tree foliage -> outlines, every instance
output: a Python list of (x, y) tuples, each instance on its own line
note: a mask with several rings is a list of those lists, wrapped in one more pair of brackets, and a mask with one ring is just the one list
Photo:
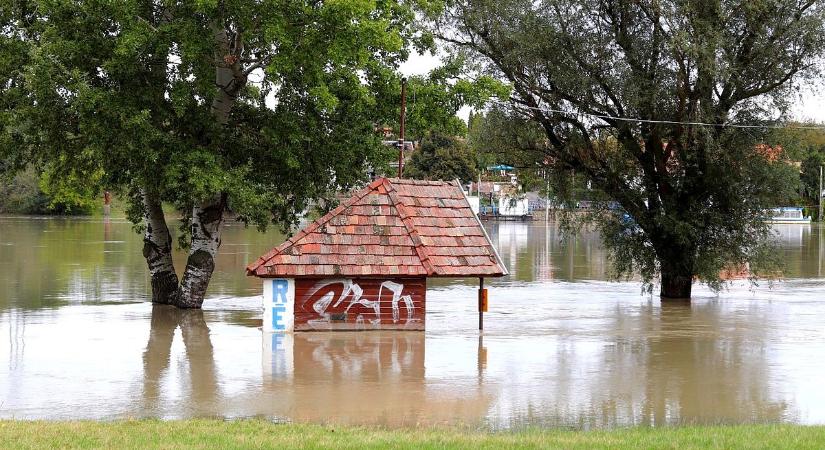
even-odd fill
[(433, 180), (451, 181), (457, 179), (466, 182), (473, 180), (478, 172), (477, 162), (475, 154), (462, 138), (435, 133), (430, 133), (421, 141), (420, 148), (413, 153), (408, 164), (405, 169), (405, 175), (411, 178)]
[[(426, 6), (425, 2), (348, 0), (322, 2), (287, 0), (215, 0), (180, 2), (162, 0), (86, 1), (52, 0), (32, 1), (2, 0), (0, 43), (4, 109), (0, 113), (2, 156), (11, 171), (29, 164), (49, 167), (52, 179), (65, 194), (105, 186), (128, 197), (130, 219), (146, 225), (144, 252), (152, 274), (154, 299), (162, 289), (171, 292), (163, 299), (184, 306), (199, 306), (213, 268), (224, 214), (230, 210), (240, 220), (263, 227), (272, 222), (291, 224), (311, 200), (356, 185), (366, 177), (365, 164), (382, 165), (387, 153), (374, 131), (375, 124), (391, 120), (387, 80), (397, 79), (396, 70), (414, 44), (425, 49), (429, 39), (413, 27), (414, 5)], [(181, 242), (191, 248), (180, 291), (174, 293), (178, 278), (172, 266), (167, 229), (160, 202), (171, 203), (182, 213)]]
[(775, 194), (791, 189), (789, 165), (769, 162), (759, 153), (757, 144), (763, 141), (765, 130), (736, 128), (730, 125), (766, 123), (774, 110), (787, 111), (796, 84), (818, 74), (817, 63), (825, 48), (825, 5), (815, 1), (783, 0), (678, 0), (656, 1), (604, 0), (451, 0), (445, 13), (434, 17), (434, 30), (459, 50), (475, 54), (488, 70), (512, 83), (512, 112), (538, 123), (547, 139), (536, 159), (550, 159), (557, 172), (575, 172), (622, 206), (622, 212), (603, 211), (597, 219), (619, 274), (640, 273), (647, 283), (659, 274), (663, 297), (688, 297), (695, 274), (716, 285), (722, 266), (750, 262), (755, 273), (770, 229), (761, 221), (764, 208), (774, 206)]
[(485, 113), (471, 114), (469, 122), (468, 143), (474, 150), (487, 156), (491, 163), (509, 165), (518, 169), (533, 169), (538, 165), (542, 165), (543, 161), (537, 160), (537, 156), (543, 152), (546, 146), (546, 138), (540, 126), (530, 119), (521, 116), (508, 114), (507, 108), (493, 104)]
[(48, 181), (49, 173), (39, 174), (31, 167), (26, 170), (18, 172), (0, 175), (0, 213), (48, 215), (56, 214), (61, 215), (71, 215), (90, 214), (99, 203), (94, 193), (87, 191), (72, 191), (67, 195), (63, 192), (53, 189), (53, 185)]
[[(770, 132), (770, 142), (783, 148), (785, 158), (795, 164), (799, 164), (800, 176), (798, 191), (800, 197), (797, 201), (808, 208), (818, 220), (822, 217), (818, 210), (820, 185), (820, 167), (825, 165), (825, 126), (811, 123), (791, 123), (788, 127)], [(815, 129), (818, 125), (823, 129)]]
[(488, 75), (483, 75), (472, 78), (466, 77), (467, 63), (462, 57), (445, 60), (443, 65), (424, 76), (409, 77), (407, 91), (407, 135), (414, 140), (420, 140), (432, 132), (450, 136), (465, 136), (467, 132), (467, 124), (457, 114), (462, 107), (482, 108), (492, 98), (508, 98), (509, 90), (506, 84)]
[(482, 162), (481, 168), (502, 164), (517, 168), (519, 181), (525, 191), (539, 191), (547, 196), (547, 178), (550, 174), (549, 167), (550, 161), (538, 158), (546, 146), (546, 137), (538, 124), (528, 118), (510, 114), (505, 108), (494, 103), (486, 112), (471, 115), (469, 121), (468, 144), (477, 155), (478, 160)]
[[(100, 183), (120, 187), (134, 194), (147, 187), (158, 190), (159, 196), (184, 210), (217, 192), (229, 193), (231, 208), (242, 218), (263, 226), (271, 219), (288, 220), (310, 200), (335, 187), (349, 187), (361, 178), (363, 164), (380, 149), (372, 131), (380, 91), (363, 82), (391, 73), (408, 50), (412, 13), (407, 4), (350, 1), (324, 3), (287, 1), (252, 2), (240, 1), (174, 2), (133, 1), (119, 2), (13, 2), (17, 10), (7, 25), (29, 35), (30, 57), (15, 70), (30, 102), (11, 111), (19, 127), (8, 131), (22, 144), (23, 160), (63, 161), (57, 171), (80, 178), (102, 168), (106, 176)], [(216, 72), (229, 71), (225, 86), (216, 86)], [(134, 203), (137, 220), (141, 204)]]

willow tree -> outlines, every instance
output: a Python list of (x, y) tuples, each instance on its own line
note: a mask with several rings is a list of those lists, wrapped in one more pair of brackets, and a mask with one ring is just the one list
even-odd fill
[[(2, 143), (4, 160), (18, 166), (30, 163), (48, 164), (54, 179), (117, 188), (129, 199), (129, 217), (145, 231), (143, 253), (151, 273), (152, 301), (196, 309), (202, 304), (221, 238), (221, 226), (230, 212), (243, 221), (263, 227), (273, 221), (292, 224), (311, 199), (351, 186), (366, 176), (364, 166), (385, 151), (373, 129), (388, 108), (383, 103), (397, 67), (420, 37), (411, 26), (414, 15), (411, 3), (400, 1), (209, 0), (190, 2), (167, 0), (82, 1), (57, 0), (1, 1), (2, 55), (4, 101)], [(190, 251), (180, 279), (172, 261), (173, 241), (162, 204), (172, 204), (182, 216), (181, 241)]]
[(622, 212), (601, 214), (598, 223), (619, 273), (639, 272), (648, 283), (659, 275), (662, 298), (690, 298), (693, 278), (697, 275), (714, 284), (724, 264), (754, 261), (769, 232), (761, 220), (763, 208), (770, 205), (771, 193), (782, 189), (787, 166), (769, 162), (758, 149), (759, 129), (734, 128), (738, 124), (761, 124), (775, 113), (787, 110), (795, 85), (818, 72), (815, 64), (825, 48), (825, 4), (811, 0), (449, 0), (446, 12), (434, 19), (442, 37), (464, 51), (477, 55), (486, 68), (511, 82), (513, 109), (539, 124), (548, 140), (540, 159), (589, 180), (592, 186), (620, 204)]

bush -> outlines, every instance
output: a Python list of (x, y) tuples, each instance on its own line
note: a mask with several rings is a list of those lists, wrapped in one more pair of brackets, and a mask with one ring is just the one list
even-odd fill
[(58, 199), (44, 191), (41, 176), (32, 167), (13, 176), (5, 175), (0, 179), (0, 213), (58, 215), (90, 215), (94, 206), (95, 198), (93, 194), (68, 198), (64, 196)]

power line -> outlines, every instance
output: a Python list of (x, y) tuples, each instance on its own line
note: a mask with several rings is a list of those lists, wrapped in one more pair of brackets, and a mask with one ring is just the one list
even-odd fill
[[(549, 108), (543, 108), (520, 105), (517, 107), (544, 112), (593, 117), (598, 119), (657, 124), (720, 127), (751, 129), (787, 129), (816, 130), (825, 131), (825, 126), (799, 126), (789, 125), (785, 126), (779, 125), (734, 124), (731, 123), (719, 124), (700, 122), (687, 122), (631, 118), (584, 112), (574, 112)], [(501, 105), (508, 105), (508, 103), (499, 101), (497, 103)]]

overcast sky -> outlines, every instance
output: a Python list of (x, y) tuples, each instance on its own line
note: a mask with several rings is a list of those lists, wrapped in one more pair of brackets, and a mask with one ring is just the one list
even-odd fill
[[(794, 119), (801, 121), (814, 121), (820, 123), (825, 123), (825, 87), (817, 92), (812, 90), (808, 90), (801, 95), (793, 109)], [(400, 69), (403, 74), (408, 76), (425, 74), (439, 65), (439, 58), (430, 54), (421, 55), (413, 52), (408, 61), (403, 64)], [(465, 108), (460, 111), (458, 115), (467, 121), (470, 110), (469, 108)]]

